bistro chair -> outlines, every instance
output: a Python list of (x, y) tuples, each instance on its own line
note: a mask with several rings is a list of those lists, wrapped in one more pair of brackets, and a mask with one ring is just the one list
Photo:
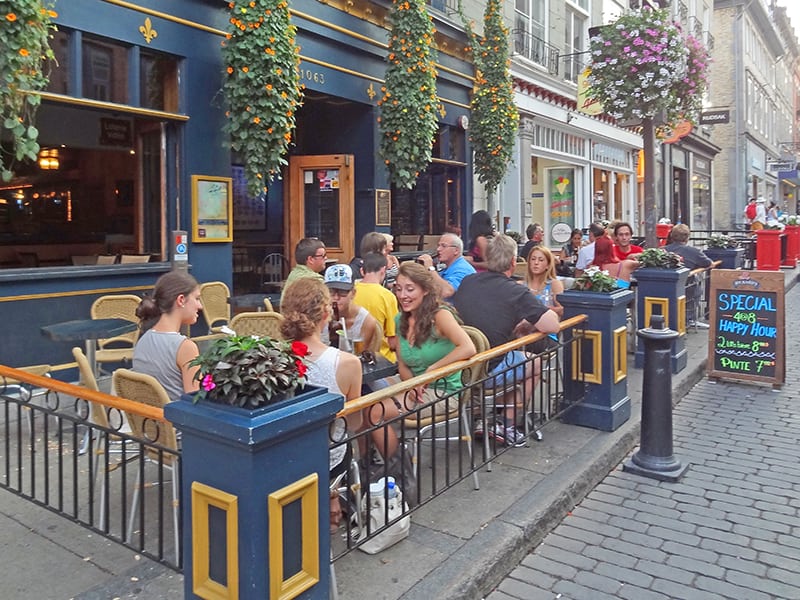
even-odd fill
[[(490, 428), (494, 427), (496, 420), (496, 413), (514, 405), (514, 401), (510, 404), (496, 402), (508, 394), (515, 396), (523, 391), (524, 387), (511, 376), (507, 382), (497, 386), (489, 374), (487, 361), (475, 366), (470, 376), (470, 380), (475, 384), (471, 386), (472, 411), (479, 410), (479, 416), (483, 421), (483, 433), (484, 457), (488, 460), (491, 456), (489, 438)], [(492, 346), (482, 331), (474, 327), (465, 325), (461, 327), (467, 332), (474, 345), (478, 354), (489, 351)], [(528, 432), (528, 419), (524, 418), (526, 439)], [(490, 459), (487, 463), (487, 470), (491, 472), (492, 466)]]
[(277, 291), (281, 290), (289, 269), (289, 264), (286, 258), (280, 253), (270, 253), (263, 259), (260, 270), (261, 278), (261, 286), (264, 291)]
[(284, 320), (284, 316), (276, 312), (265, 311), (263, 312), (245, 312), (235, 315), (231, 321), (230, 328), (238, 335), (253, 335), (261, 337), (268, 337), (276, 339), (284, 339), (279, 329)]
[[(29, 403), (38, 396), (43, 396), (47, 394), (47, 390), (42, 388), (38, 388), (29, 383), (18, 380), (8, 377), (0, 377), (0, 395), (14, 397), (23, 402)], [(52, 366), (48, 364), (35, 365), (25, 366), (16, 368), (29, 374), (45, 377), (51, 377)], [(32, 412), (29, 407), (25, 406), (25, 411), (31, 436), (34, 436), (34, 426)]]
[(273, 307), (272, 303), (268, 297), (264, 297), (263, 301), (264, 305), (264, 310), (268, 312), (276, 312)]
[[(89, 428), (86, 433), (79, 454), (83, 454), (87, 449), (90, 435), (95, 431), (100, 434), (95, 446), (93, 461), (95, 482), (100, 470), (100, 459), (105, 453), (108, 447), (108, 454), (124, 455), (124, 439), (100, 429)], [(90, 409), (89, 419), (94, 424), (106, 430), (115, 430), (129, 434), (131, 430), (123, 413), (117, 409), (105, 406), (95, 402), (87, 401)], [(78, 367), (80, 385), (90, 390), (97, 392), (101, 391), (90, 364), (82, 349), (78, 347), (73, 347), (72, 353)], [(100, 514), (99, 519), (100, 527), (104, 527), (107, 506), (105, 488), (106, 480), (105, 473), (114, 471), (119, 466), (117, 462), (112, 463), (107, 459), (103, 461), (102, 470), (104, 474), (101, 480), (100, 497)], [(129, 451), (126, 460), (129, 462), (135, 458), (135, 454)], [(119, 426), (112, 425), (109, 416), (117, 415), (112, 419), (119, 422)], [(108, 436), (108, 445), (105, 444), (105, 436)]]
[(230, 304), (227, 302), (230, 295), (229, 289), (225, 283), (220, 281), (214, 281), (200, 284), (200, 297), (203, 308), (202, 313), (208, 327), (208, 334), (220, 332), (222, 327), (228, 325), (231, 319), (230, 312)]
[[(158, 485), (163, 479), (161, 468), (171, 471), (172, 503), (175, 551), (177, 565), (180, 560), (179, 519), (180, 514), (179, 496), (179, 451), (175, 429), (169, 422), (146, 418), (128, 411), (126, 415), (132, 431), (132, 436), (143, 442), (141, 453), (132, 450), (137, 460), (137, 469), (127, 531), (127, 543), (131, 542), (133, 535), (133, 526), (138, 512), (138, 508), (142, 487), (146, 490)], [(164, 388), (154, 377), (119, 367), (112, 375), (112, 385), (117, 396), (152, 407), (163, 408), (170, 401)], [(155, 481), (146, 484), (142, 471), (148, 463), (155, 463), (158, 469)], [(143, 521), (140, 526), (143, 530), (146, 526)]]
[(108, 265), (117, 264), (118, 256), (114, 254), (112, 255), (97, 255), (96, 265)]
[[(402, 430), (408, 433), (404, 438), (411, 442), (411, 453), (412, 463), (419, 479), (419, 444), (423, 442), (435, 443), (456, 441), (462, 443), (466, 448), (469, 458), (470, 469), (474, 464), (470, 397), (475, 386), (480, 384), (485, 372), (478, 364), (462, 372), (463, 389), (459, 394), (458, 405), (450, 411), (435, 406), (434, 413), (430, 417), (418, 418), (414, 413), (405, 418)], [(477, 469), (472, 472), (474, 489), (480, 490)], [(446, 402), (441, 402), (442, 407), (446, 406)], [(468, 326), (464, 326), (464, 330), (468, 330)], [(476, 345), (476, 351), (481, 352)]]
[[(98, 297), (91, 306), (90, 313), (92, 319), (121, 318), (138, 324), (139, 320), (135, 313), (141, 301), (141, 297), (131, 294), (119, 294)], [(133, 354), (133, 349), (139, 337), (139, 328), (131, 332), (111, 338), (97, 340), (98, 348), (95, 358), (97, 363), (115, 363), (122, 362), (131, 363)]]
[(129, 264), (146, 263), (150, 262), (151, 254), (122, 254), (119, 259), (120, 264)]

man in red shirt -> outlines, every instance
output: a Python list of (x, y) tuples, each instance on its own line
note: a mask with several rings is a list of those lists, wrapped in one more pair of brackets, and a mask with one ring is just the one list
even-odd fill
[(614, 237), (615, 243), (613, 247), (614, 255), (621, 261), (627, 258), (634, 259), (643, 251), (642, 247), (631, 243), (632, 235), (632, 229), (629, 223), (625, 222), (618, 222), (614, 227)]

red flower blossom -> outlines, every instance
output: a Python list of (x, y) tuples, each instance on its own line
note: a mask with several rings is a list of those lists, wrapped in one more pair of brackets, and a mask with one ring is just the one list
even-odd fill
[(308, 355), (308, 347), (305, 343), (297, 341), (293, 341), (291, 344), (291, 349), (292, 353), (300, 357), (304, 357)]

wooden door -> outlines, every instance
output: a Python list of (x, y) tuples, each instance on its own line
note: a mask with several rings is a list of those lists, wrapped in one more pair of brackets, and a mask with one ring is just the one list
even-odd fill
[(298, 241), (305, 237), (320, 238), (326, 245), (328, 258), (348, 263), (354, 255), (354, 196), (353, 155), (321, 155), (317, 156), (291, 156), (289, 160), (289, 180), (284, 201), (284, 221), (287, 238), (286, 254), (294, 265), (294, 249)]

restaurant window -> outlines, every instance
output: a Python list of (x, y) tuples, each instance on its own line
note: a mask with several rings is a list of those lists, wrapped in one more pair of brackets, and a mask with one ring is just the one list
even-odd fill
[(91, 39), (84, 39), (82, 46), (82, 62), (83, 72), (82, 91), (83, 97), (100, 101), (111, 102), (123, 104), (128, 103), (127, 81), (128, 77), (128, 49), (117, 44), (113, 44)]
[(65, 31), (60, 30), (53, 33), (53, 38), (51, 42), (51, 47), (55, 56), (55, 60), (49, 63), (50, 72), (49, 77), (49, 83), (47, 87), (47, 91), (54, 93), (65, 95), (69, 94), (69, 80), (68, 76), (70, 71), (69, 50), (69, 34)]
[(140, 105), (145, 108), (173, 112), (178, 112), (178, 62), (175, 58), (160, 54), (142, 51), (140, 58)]

